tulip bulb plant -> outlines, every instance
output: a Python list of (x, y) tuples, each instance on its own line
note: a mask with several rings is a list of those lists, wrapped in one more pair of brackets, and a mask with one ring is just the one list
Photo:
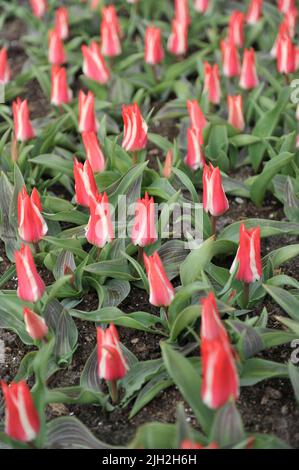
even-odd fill
[(173, 0), (166, 2), (142, 0), (70, 0), (66, 2), (39, 0), (24, 2), (1, 1), (0, 94), (0, 448), (25, 449), (86, 448), (109, 449), (150, 449), (213, 450), (226, 449), (299, 448), (297, 408), (299, 381), (296, 352), (292, 346), (298, 339), (299, 176), (299, 97), (297, 79), (299, 67), (298, 4), (292, 0), (233, 2), (202, 0)]

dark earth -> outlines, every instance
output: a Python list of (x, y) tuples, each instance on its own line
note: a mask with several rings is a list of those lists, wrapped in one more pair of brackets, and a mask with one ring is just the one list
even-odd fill
[[(284, 440), (293, 447), (299, 448), (299, 412), (289, 380), (272, 379), (253, 386), (242, 388), (241, 395), (237, 403), (247, 432), (273, 434)], [(101, 408), (96, 406), (87, 406), (55, 404), (48, 406), (47, 415), (48, 420), (65, 415), (77, 416), (100, 439), (112, 445), (124, 445), (131, 441), (138, 427), (143, 424), (152, 421), (171, 423), (175, 421), (177, 404), (183, 399), (176, 387), (171, 387), (161, 393), (148, 405), (141, 410), (133, 419), (129, 420), (130, 406), (125, 409), (117, 409), (109, 415), (103, 412)], [(78, 347), (74, 355), (72, 363), (69, 367), (56, 373), (50, 384), (51, 388), (78, 384), (84, 366), (96, 343), (96, 331), (93, 323), (76, 320), (79, 333)], [(245, 218), (254, 217), (282, 220), (284, 215), (281, 205), (274, 199), (266, 199), (262, 208), (256, 208), (252, 202), (238, 198), (230, 198), (230, 212), (223, 219), (222, 224), (226, 225)], [(139, 360), (155, 359), (160, 357), (159, 343), (161, 336), (124, 328), (119, 328), (120, 337), (123, 344), (136, 355)], [(21, 360), (29, 350), (23, 344), (16, 334), (1, 330), (0, 337), (5, 342), (5, 363), (0, 365), (0, 379), (10, 382), (16, 374)], [(20, 38), (26, 33), (26, 27), (18, 20), (9, 20), (0, 34), (0, 40), (4, 39), (8, 42), (12, 68), (14, 74), (20, 73), (27, 58)], [(47, 114), (49, 107), (37, 81), (27, 84), (24, 94), (29, 100), (33, 118), (41, 117)], [(118, 308), (127, 313), (138, 310), (157, 313), (156, 309), (148, 303), (148, 296), (140, 289), (133, 287), (130, 294)], [(284, 363), (289, 361), (292, 350), (290, 344), (266, 350), (260, 357)], [(269, 238), (262, 243), (263, 254), (282, 246), (296, 242), (296, 238), (286, 236)], [(269, 297), (264, 303), (267, 309), (272, 327), (278, 326), (274, 316), (285, 314)], [(174, 123), (169, 123), (159, 126), (159, 133), (170, 139), (178, 133)], [(80, 305), (81, 310), (92, 310), (97, 308), (97, 295), (89, 294)], [(285, 265), (283, 272), (298, 279), (299, 259)], [(0, 243), (0, 275), (4, 273), (11, 265), (5, 254), (3, 243)], [(150, 166), (155, 167), (157, 156), (162, 161), (164, 157), (160, 150), (150, 146), (149, 152)], [(185, 409), (188, 421), (196, 428), (197, 424), (191, 410), (185, 403)], [(242, 179), (250, 174), (249, 167), (231, 175), (235, 178)], [(41, 268), (40, 272), (46, 283), (51, 284), (52, 278), (48, 271)], [(13, 280), (1, 288), (16, 289), (17, 283)], [(3, 403), (0, 402), (0, 419), (3, 419)], [(254, 313), (260, 313), (264, 305), (259, 305)], [(57, 188), (57, 195), (65, 192)]]

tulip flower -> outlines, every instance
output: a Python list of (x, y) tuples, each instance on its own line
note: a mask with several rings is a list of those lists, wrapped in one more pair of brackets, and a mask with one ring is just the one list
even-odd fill
[(241, 71), (240, 82), (239, 84), (242, 89), (249, 90), (253, 89), (258, 86), (259, 82), (257, 74), (256, 67), (255, 52), (253, 48), (249, 49), (245, 49)]
[(20, 238), (24, 241), (28, 243), (37, 243), (47, 234), (48, 228), (46, 223), (41, 213), (42, 208), (39, 195), (35, 187), (30, 197), (27, 193), (25, 186), (24, 186), (18, 196), (18, 230)]
[(94, 94), (90, 91), (86, 94), (80, 89), (79, 96), (79, 123), (78, 125), (80, 133), (85, 132), (97, 132), (97, 123), (95, 113), (94, 105), (95, 101)]
[(68, 87), (67, 78), (67, 73), (65, 68), (57, 65), (52, 65), (51, 84), (51, 104), (56, 106), (60, 106), (63, 104), (68, 104), (72, 99), (72, 90)]
[(67, 8), (63, 7), (61, 7), (56, 10), (55, 15), (55, 29), (61, 39), (64, 40), (68, 39), (69, 35), (69, 16)]
[(86, 155), (89, 162), (94, 173), (100, 172), (104, 172), (106, 161), (105, 163), (105, 158), (98, 139), (96, 133), (92, 132), (82, 132), (82, 138), (85, 149)]
[(234, 43), (229, 39), (221, 41), (222, 61), (223, 72), (224, 76), (231, 78), (232, 77), (239, 76), (241, 68), (240, 59), (238, 51)]
[(282, 13), (286, 14), (290, 9), (295, 8), (295, 0), (278, 0), (278, 8)]
[(206, 127), (207, 123), (206, 119), (199, 105), (197, 100), (188, 100), (187, 103), (187, 107), (191, 123), (191, 128), (202, 130)]
[(229, 204), (223, 188), (221, 175), (218, 167), (214, 168), (211, 163), (204, 166), (203, 177), (203, 206), (206, 213), (210, 213), (212, 217), (218, 217), (225, 213), (229, 208)]
[(245, 123), (243, 113), (243, 99), (241, 95), (237, 95), (235, 96), (228, 96), (228, 101), (227, 99), (228, 107), (228, 121), (230, 125), (237, 129), (241, 131), (243, 131), (245, 127)]
[(209, 7), (209, 0), (194, 0), (194, 6), (195, 10), (201, 13), (206, 13)]
[(121, 44), (118, 31), (116, 25), (113, 23), (102, 20), (101, 25), (101, 51), (104, 56), (109, 57), (114, 57), (120, 55), (122, 51)]
[(48, 60), (50, 64), (55, 65), (61, 65), (65, 63), (66, 61), (66, 55), (64, 50), (64, 46), (61, 38), (60, 37), (58, 32), (54, 29), (49, 32), (48, 54)]
[(219, 105), (221, 98), (221, 87), (219, 69), (218, 64), (211, 66), (208, 62), (204, 62), (204, 92), (207, 93), (208, 98), (209, 102), (215, 105)]
[(124, 125), (124, 134), (122, 143), (122, 147), (127, 151), (135, 152), (141, 150), (145, 148), (147, 144), (147, 137), (148, 127), (141, 114), (141, 112), (136, 102), (132, 105), (123, 105), (122, 110), (122, 114)]
[(117, 330), (113, 323), (105, 330), (100, 327), (97, 328), (97, 341), (98, 363), (98, 374), (100, 378), (110, 382), (112, 399), (115, 404), (118, 400), (117, 381), (125, 377), (129, 369), (129, 367), (122, 352)]
[(289, 34), (288, 28), (284, 21), (279, 26), (278, 33), (273, 46), (271, 50), (271, 55), (273, 58), (277, 58), (277, 46), (280, 39), (282, 37), (285, 35), (288, 36)]
[(263, 0), (250, 0), (250, 2), (246, 17), (246, 22), (251, 25), (256, 25), (262, 16), (263, 12)]
[(18, 282), (17, 294), (20, 299), (29, 302), (35, 302), (41, 298), (45, 290), (45, 285), (41, 278), (37, 272), (33, 257), (29, 245), (22, 244), (20, 251), (15, 251), (15, 259)]
[(150, 295), (149, 302), (153, 305), (157, 307), (168, 307), (171, 303), (175, 295), (175, 291), (171, 283), (168, 278), (161, 260), (157, 251), (151, 256), (148, 257), (144, 252), (144, 263), (146, 270), (148, 278), (150, 290)]
[(249, 230), (246, 229), (243, 223), (240, 226), (240, 236), (239, 247), (235, 259), (231, 268), (231, 272), (233, 272), (238, 261), (239, 265), (236, 277), (239, 280), (249, 284), (261, 279), (262, 275), (261, 253), (260, 242), (260, 227), (256, 227)]
[(285, 15), (285, 19), (284, 17), (283, 23), (285, 26), (286, 30), (291, 38), (295, 38), (294, 37), (296, 33), (296, 28), (298, 16), (298, 12), (297, 8), (291, 8)]
[(108, 198), (106, 193), (102, 194), (104, 195), (98, 194), (95, 198), (91, 196), (89, 206), (90, 212), (90, 216), (86, 230), (86, 238), (89, 243), (99, 248), (103, 248), (106, 244), (110, 242), (115, 238), (113, 226), (110, 213), (109, 204)]
[(23, 314), (26, 327), (26, 330), (31, 338), (34, 340), (41, 340), (47, 336), (48, 332), (48, 328), (44, 319), (28, 308), (24, 308), (23, 310)]
[(210, 444), (206, 446), (204, 446), (198, 443), (196, 443), (188, 439), (184, 439), (181, 444), (180, 449), (191, 449), (189, 450), (196, 449), (216, 449), (218, 448), (217, 444), (213, 442)]
[(8, 62), (7, 55), (7, 50), (4, 46), (0, 51), (0, 85), (6, 85), (11, 79), (11, 70)]
[(89, 47), (85, 45), (82, 46), (83, 62), (83, 72), (85, 75), (87, 77), (102, 84), (106, 84), (110, 79), (110, 72), (106, 64), (104, 57), (102, 56), (100, 48), (94, 40)]
[(114, 5), (108, 5), (107, 7), (103, 6), (101, 12), (102, 16), (102, 20), (107, 23), (112, 23), (117, 32), (120, 37), (122, 36), (122, 33), (120, 24), (115, 7)]
[(162, 62), (164, 58), (164, 52), (162, 44), (161, 34), (161, 30), (159, 28), (152, 26), (148, 26), (146, 30), (145, 37), (145, 61), (147, 64), (154, 65), (158, 64)]
[(144, 247), (154, 243), (158, 239), (157, 235), (155, 223), (155, 206), (153, 197), (149, 198), (147, 191), (145, 194), (145, 198), (138, 199), (135, 209), (135, 219), (134, 224), (131, 235), (131, 239), (133, 244), (140, 247)]
[(74, 172), (75, 186), (76, 200), (77, 204), (81, 205), (85, 207), (89, 207), (90, 203), (90, 199), (96, 199), (98, 192), (92, 169), (90, 164), (88, 160), (83, 164), (78, 162), (78, 161), (75, 157), (74, 162)]
[(24, 381), (13, 383), (9, 386), (2, 380), (1, 384), (4, 397), (5, 407), (5, 433), (11, 438), (17, 441), (24, 442), (32, 442), (37, 436), (40, 429), (40, 420), (34, 404), (32, 396), (28, 386)]
[(13, 110), (14, 130), (15, 138), (22, 143), (35, 137), (35, 131), (34, 131), (30, 121), (30, 117), (27, 100), (22, 101), (19, 97), (13, 103)]
[(41, 18), (44, 16), (48, 8), (46, 0), (29, 0), (30, 5), (33, 13), (35, 17)]
[(194, 128), (188, 128), (187, 133), (187, 154), (185, 158), (185, 164), (195, 171), (199, 168), (203, 168), (205, 161), (204, 153), (203, 148), (204, 141), (203, 140), (202, 130)]
[(174, 15), (176, 20), (180, 23), (188, 26), (190, 23), (190, 15), (189, 11), (188, 0), (175, 0), (174, 7), (175, 12)]
[(172, 32), (169, 37), (167, 47), (168, 51), (175, 55), (183, 55), (187, 53), (188, 45), (188, 25), (182, 23), (175, 19), (172, 22)]
[(244, 24), (245, 18), (244, 13), (243, 13), (239, 11), (234, 11), (230, 17), (228, 35), (229, 41), (233, 41), (231, 42), (234, 43), (236, 47), (241, 48), (243, 47), (244, 43)]
[(203, 376), (201, 393), (203, 402), (210, 408), (216, 409), (222, 406), (232, 399), (237, 400), (239, 393), (239, 382), (238, 375), (229, 339), (226, 331), (221, 321), (213, 293), (210, 293), (206, 298), (202, 299), (201, 345), (202, 371)]
[(163, 171), (163, 177), (168, 179), (171, 176), (173, 163), (173, 151), (170, 149), (167, 153), (164, 164)]
[(277, 69), (279, 73), (287, 75), (296, 71), (296, 48), (292, 41), (291, 36), (284, 34), (279, 36), (277, 43)]

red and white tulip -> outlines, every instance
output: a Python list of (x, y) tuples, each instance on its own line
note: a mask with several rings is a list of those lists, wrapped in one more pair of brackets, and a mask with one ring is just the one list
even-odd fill
[(35, 265), (33, 256), (31, 251), (29, 245), (22, 244), (21, 249), (15, 252), (15, 259), (18, 282), (17, 294), (20, 299), (24, 301), (31, 302), (35, 302), (41, 298), (45, 290), (45, 285), (38, 273)]
[(110, 72), (108, 68), (99, 46), (94, 40), (90, 46), (83, 45), (81, 49), (82, 49), (83, 59), (83, 72), (85, 75), (87, 77), (102, 84), (106, 84), (110, 79)]
[(195, 171), (199, 168), (203, 168), (205, 161), (203, 146), (204, 143), (203, 138), (202, 130), (194, 128), (188, 128), (187, 133), (187, 154), (185, 158), (185, 164)]
[(122, 114), (124, 125), (124, 134), (122, 143), (122, 147), (127, 151), (137, 151), (141, 150), (145, 148), (147, 144), (147, 137), (148, 127), (145, 121), (142, 116), (139, 106), (135, 103), (132, 105), (123, 105), (122, 110)]
[(203, 206), (206, 213), (210, 213), (214, 217), (218, 217), (225, 213), (229, 208), (229, 203), (226, 196), (223, 188), (221, 175), (218, 167), (214, 168), (211, 163), (204, 166), (203, 177)]
[(95, 198), (91, 196), (89, 204), (90, 214), (88, 223), (86, 229), (86, 238), (89, 243), (99, 248), (103, 248), (106, 244), (111, 242), (115, 238), (112, 220), (111, 218), (109, 201), (106, 193), (102, 194), (98, 194)]
[(22, 101), (19, 97), (13, 103), (13, 109), (14, 131), (15, 137), (18, 141), (23, 142), (35, 138), (35, 132), (30, 121), (30, 116), (27, 99)]
[(0, 51), (0, 85), (4, 85), (8, 84), (11, 79), (11, 71), (9, 63), (8, 64), (7, 50), (4, 46)]
[(150, 290), (150, 296), (149, 300), (152, 305), (159, 307), (163, 306), (168, 307), (171, 303), (174, 297), (175, 293), (174, 289), (166, 274), (163, 264), (157, 251), (151, 256), (147, 256), (144, 252), (144, 262), (148, 278)]
[(242, 89), (249, 90), (253, 89), (257, 87), (259, 83), (258, 75), (257, 74), (256, 65), (255, 52), (253, 48), (249, 49), (245, 49), (244, 54), (239, 85)]
[(60, 106), (63, 104), (68, 104), (72, 99), (72, 90), (68, 87), (66, 67), (61, 67), (57, 65), (52, 65), (51, 84), (51, 104), (56, 106)]
[(110, 323), (110, 327), (105, 330), (100, 327), (97, 328), (97, 341), (98, 363), (98, 374), (100, 378), (109, 381), (114, 382), (123, 378), (127, 374), (129, 367), (125, 359), (121, 349), (118, 333), (114, 325)]
[(146, 193), (144, 198), (139, 199), (136, 204), (135, 211), (135, 217), (134, 224), (131, 235), (132, 244), (144, 247), (154, 243), (157, 239), (156, 223), (155, 216), (155, 205), (153, 197), (149, 198), (148, 193)]
[(79, 105), (78, 109), (79, 113), (79, 121), (78, 125), (80, 133), (85, 132), (97, 132), (97, 127), (98, 127), (96, 119), (95, 110), (95, 99), (94, 94), (90, 91), (86, 94), (80, 89), (79, 96)]
[(105, 158), (98, 139), (96, 133), (92, 132), (82, 132), (82, 138), (85, 149), (86, 155), (89, 162), (94, 173), (103, 172), (105, 169), (106, 161), (105, 163)]
[(87, 159), (84, 164), (80, 163), (75, 157), (74, 162), (74, 172), (75, 186), (76, 200), (77, 204), (81, 205), (85, 207), (89, 207), (91, 199), (97, 200), (96, 199), (98, 192), (91, 165)]
[(39, 195), (35, 187), (33, 190), (31, 196), (28, 195), (25, 186), (24, 186), (18, 196), (18, 230), (20, 238), (24, 241), (28, 243), (37, 243), (47, 234), (48, 228), (46, 223), (41, 213), (42, 212), (42, 208)]
[(26, 330), (30, 337), (34, 340), (41, 340), (47, 336), (49, 330), (44, 319), (28, 308), (24, 308), (23, 310), (23, 314), (26, 327)]
[(261, 250), (260, 243), (260, 226), (247, 230), (243, 222), (240, 226), (240, 236), (239, 245), (236, 256), (231, 268), (230, 272), (233, 272), (237, 263), (239, 264), (236, 276), (237, 279), (246, 283), (252, 283), (261, 279), (262, 275)]

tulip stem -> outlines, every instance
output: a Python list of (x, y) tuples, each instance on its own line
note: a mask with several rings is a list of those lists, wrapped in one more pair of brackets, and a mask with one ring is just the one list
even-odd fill
[(40, 253), (41, 249), (40, 251), (39, 243), (37, 242), (33, 244), (34, 246), (35, 252), (36, 254)]
[(289, 86), (291, 82), (291, 80), (289, 74), (285, 74), (284, 78), (285, 76), (285, 82), (287, 86)]
[(137, 260), (141, 265), (143, 262), (143, 258), (144, 248), (142, 246), (138, 246), (138, 255)]
[(135, 166), (138, 162), (138, 151), (133, 151), (133, 163)]
[(247, 307), (249, 303), (249, 294), (250, 284), (245, 282), (244, 281), (243, 288), (243, 293), (244, 307)]
[(30, 448), (35, 450), (36, 449), (37, 449), (36, 445), (31, 441), (27, 443)]
[(157, 65), (155, 64), (152, 65), (152, 70), (155, 82), (158, 84), (159, 83), (159, 79)]
[(116, 380), (112, 380), (111, 382), (110, 380), (110, 391), (112, 402), (113, 404), (117, 404), (119, 399), (118, 392), (117, 382)]
[(18, 160), (18, 143), (15, 134), (13, 136), (11, 152), (12, 161), (15, 162)]
[(215, 216), (211, 216), (210, 221), (211, 221), (212, 235), (215, 236), (216, 236), (217, 228), (217, 217)]
[(97, 260), (100, 260), (101, 252), (102, 252), (102, 248), (100, 247), (98, 247), (97, 252)]

